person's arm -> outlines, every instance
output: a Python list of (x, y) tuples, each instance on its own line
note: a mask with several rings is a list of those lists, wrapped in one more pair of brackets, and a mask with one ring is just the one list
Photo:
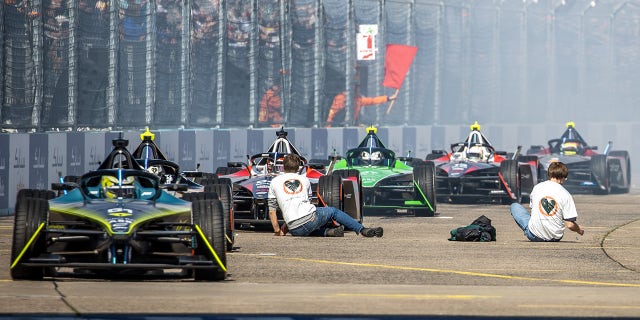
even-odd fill
[(564, 223), (566, 227), (570, 230), (582, 235), (584, 234), (584, 229), (583, 229), (574, 221), (565, 220)]
[(284, 236), (288, 230), (286, 227), (286, 223), (281, 227), (278, 222), (277, 213), (277, 200), (274, 198), (269, 198), (268, 200), (269, 214), (269, 218), (273, 228), (274, 232), (274, 236)]
[(367, 97), (359, 97), (360, 101), (360, 106), (368, 106), (386, 103), (387, 102), (391, 100), (389, 96), (383, 95), (385, 96)]

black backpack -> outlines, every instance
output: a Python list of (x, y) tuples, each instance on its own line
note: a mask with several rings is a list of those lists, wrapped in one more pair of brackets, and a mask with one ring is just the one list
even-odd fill
[(496, 232), (495, 228), (491, 224), (491, 220), (483, 215), (473, 221), (470, 225), (457, 228), (451, 230), (449, 241), (478, 241), (483, 242), (492, 241), (496, 241)]

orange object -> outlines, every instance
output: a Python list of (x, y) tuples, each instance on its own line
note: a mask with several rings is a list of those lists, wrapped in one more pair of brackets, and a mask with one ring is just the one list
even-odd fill
[(261, 99), (258, 120), (261, 123), (265, 123), (269, 122), (276, 123), (282, 123), (283, 119), (281, 113), (281, 99), (279, 95), (279, 86), (275, 85), (272, 88), (267, 90)]
[[(354, 124), (357, 124), (361, 108), (364, 106), (376, 105), (385, 103), (389, 101), (389, 97), (385, 95), (381, 96), (371, 97), (358, 96), (354, 102), (354, 115), (353, 113)], [(327, 127), (331, 127), (331, 125), (336, 114), (344, 109), (346, 105), (346, 92), (343, 91), (335, 96), (331, 106), (326, 120), (327, 124)]]

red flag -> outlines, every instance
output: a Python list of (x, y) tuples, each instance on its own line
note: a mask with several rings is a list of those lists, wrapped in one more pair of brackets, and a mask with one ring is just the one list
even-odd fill
[(385, 70), (384, 79), (382, 86), (398, 89), (402, 86), (403, 81), (411, 65), (418, 48), (413, 46), (409, 46), (396, 44), (386, 44)]

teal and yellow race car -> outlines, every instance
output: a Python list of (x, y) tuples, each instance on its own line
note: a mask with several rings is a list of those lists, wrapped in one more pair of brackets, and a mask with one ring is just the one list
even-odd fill
[(365, 214), (412, 213), (417, 216), (433, 216), (436, 211), (435, 164), (416, 159), (401, 157), (396, 157), (395, 152), (385, 147), (377, 135), (377, 128), (372, 126), (367, 128), (367, 135), (356, 148), (348, 149), (345, 158), (335, 158), (328, 167), (328, 174), (346, 177), (356, 176), (361, 180), (362, 188), (363, 210)]
[(10, 271), (13, 280), (40, 280), (47, 276), (75, 275), (121, 276), (168, 275), (170, 270), (179, 270), (179, 276), (192, 277), (198, 280), (215, 281), (224, 280), (227, 270), (223, 208), (220, 200), (213, 199), (188, 202), (174, 196), (170, 192), (187, 190), (187, 184), (161, 184), (158, 176), (142, 169), (126, 148), (128, 141), (117, 138), (114, 142), (114, 149), (98, 169), (82, 175), (77, 182), (54, 183), (51, 190), (24, 189), (19, 191), (16, 203)]

